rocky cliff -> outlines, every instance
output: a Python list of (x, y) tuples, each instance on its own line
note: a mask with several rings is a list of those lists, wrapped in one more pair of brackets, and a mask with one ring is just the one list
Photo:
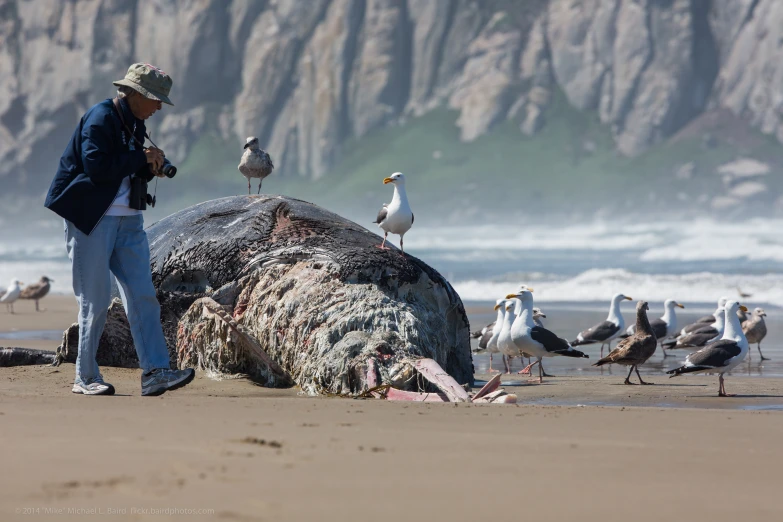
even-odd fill
[(381, 126), (404, 125), (407, 119), (444, 106), (456, 111), (461, 140), (472, 141), (508, 118), (523, 115), (519, 133), (536, 134), (546, 123), (547, 103), (558, 90), (575, 109), (595, 112), (612, 133), (617, 151), (630, 157), (671, 136), (705, 112), (722, 108), (783, 143), (783, 3), (776, 0), (482, 0), (68, 0), (0, 0), (0, 171), (4, 187), (40, 190), (48, 184), (59, 156), (80, 115), (90, 105), (113, 94), (110, 81), (121, 77), (130, 62), (148, 60), (174, 77), (173, 108), (167, 107), (152, 133), (173, 158), (182, 159), (196, 136), (209, 131), (237, 141), (256, 134), (275, 158), (279, 172), (316, 178), (326, 174), (346, 142)]

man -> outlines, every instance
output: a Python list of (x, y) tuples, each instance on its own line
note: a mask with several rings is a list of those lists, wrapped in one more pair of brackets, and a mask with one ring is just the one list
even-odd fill
[(171, 78), (162, 71), (148, 64), (137, 64), (130, 66), (124, 79), (112, 83), (118, 87), (118, 99), (108, 99), (90, 108), (82, 118), (60, 160), (59, 167), (46, 198), (45, 206), (64, 218), (67, 251), (72, 264), (73, 287), (79, 307), (79, 341), (73, 392), (88, 395), (113, 395), (115, 387), (103, 381), (96, 359), (99, 340), (105, 324), (111, 291), (111, 273), (117, 278), (121, 297), (129, 322), (142, 373), (141, 379), (142, 395), (157, 395), (188, 384), (194, 377), (194, 369), (172, 370), (160, 320), (160, 308), (151, 279), (149, 248), (141, 211), (130, 206), (131, 178), (137, 176), (150, 180), (155, 175), (159, 176), (164, 157), (160, 149), (143, 147), (146, 131), (144, 121), (162, 108), (162, 103), (173, 105), (168, 97), (172, 84)]

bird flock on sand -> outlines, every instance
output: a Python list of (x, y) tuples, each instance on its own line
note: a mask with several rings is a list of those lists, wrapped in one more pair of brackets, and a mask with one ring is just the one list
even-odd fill
[[(664, 357), (669, 357), (668, 350), (691, 349), (682, 365), (667, 372), (672, 377), (693, 373), (719, 374), (719, 397), (731, 396), (725, 391), (724, 376), (748, 357), (750, 344), (756, 344), (761, 359), (765, 361), (760, 345), (767, 332), (765, 321), (766, 313), (762, 308), (757, 308), (750, 314), (744, 305), (722, 296), (715, 312), (683, 327), (678, 326), (676, 308), (686, 308), (674, 299), (667, 299), (664, 304), (664, 316), (652, 320), (648, 319), (649, 303), (643, 300), (637, 301), (635, 322), (627, 327), (620, 308), (621, 303), (632, 298), (622, 293), (615, 294), (610, 301), (608, 319), (581, 331), (571, 343), (545, 328), (541, 321), (546, 315), (538, 308), (534, 307), (533, 289), (521, 284), (516, 291), (496, 301), (497, 319), (472, 335), (479, 340), (476, 352), (489, 352), (489, 373), (496, 373), (500, 370), (492, 369), (493, 355), (501, 355), (506, 373), (511, 373), (511, 357), (534, 358), (518, 374), (529, 374), (533, 366), (538, 365), (538, 382), (549, 376), (544, 370), (543, 359), (547, 357), (564, 357), (587, 358), (586, 354), (575, 348), (587, 345), (601, 344), (601, 357), (593, 366), (599, 367), (611, 364), (619, 364), (629, 368), (624, 384), (632, 385), (631, 376), (635, 372), (641, 385), (653, 384), (643, 380), (638, 368), (654, 355), (660, 344)], [(618, 341), (614, 349), (610, 346), (614, 340)], [(608, 347), (607, 356), (603, 355), (604, 347)]]
[(46, 296), (49, 292), (50, 288), (50, 283), (55, 281), (43, 275), (39, 281), (22, 288), (23, 283), (17, 279), (12, 279), (8, 289), (0, 288), (0, 303), (6, 304), (6, 311), (14, 315), (14, 303), (19, 299), (35, 300), (35, 307), (36, 311), (42, 311), (39, 307), (39, 300)]

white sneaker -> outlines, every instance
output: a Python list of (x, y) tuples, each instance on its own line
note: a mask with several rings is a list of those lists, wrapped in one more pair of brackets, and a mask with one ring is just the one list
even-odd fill
[(110, 384), (102, 382), (102, 381), (95, 381), (88, 384), (80, 383), (75, 383), (72, 389), (73, 393), (88, 395), (114, 395), (115, 391), (114, 387)]

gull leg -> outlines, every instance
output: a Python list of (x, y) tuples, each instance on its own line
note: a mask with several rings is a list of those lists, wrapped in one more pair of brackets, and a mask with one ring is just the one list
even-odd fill
[(630, 379), (631, 374), (633, 371), (635, 367), (635, 365), (631, 365), (630, 369), (629, 370), (628, 375), (625, 381), (624, 380), (624, 384), (631, 385), (635, 385), (635, 383), (631, 382)]
[(547, 374), (545, 370), (543, 368), (542, 359), (539, 359), (539, 366), (543, 374), (543, 376), (548, 377), (556, 377), (553, 375)]
[(525, 374), (530, 375), (531, 373), (531, 369), (534, 365), (538, 363), (538, 361), (529, 364), (524, 368), (517, 373), (520, 374)]
[(655, 383), (647, 382), (643, 381), (640, 374), (639, 373), (638, 366), (634, 366), (635, 368), (636, 373), (639, 379), (641, 385), (652, 385)]
[(757, 348), (761, 357), (762, 362), (763, 361), (766, 360), (771, 360), (768, 358), (764, 357), (761, 351), (760, 346), (760, 341), (757, 345)]
[(489, 368), (488, 373), (493, 373), (500, 372), (497, 370), (493, 370), (492, 367), (492, 362), (493, 358), (491, 352), (489, 355)]
[(384, 234), (384, 238), (382, 244), (378, 247), (383, 250), (387, 250), (388, 249), (385, 245), (388, 236), (388, 232), (385, 232)]
[(248, 193), (250, 196), (251, 192), (251, 189), (250, 178), (247, 178), (248, 186)]
[(725, 390), (724, 378), (722, 372), (719, 376), (719, 394), (717, 394), (721, 397), (732, 397), (736, 395), (737, 394), (727, 394)]
[(40, 311), (39, 308), (38, 300), (36, 298), (35, 303), (35, 309), (37, 312)]
[(262, 184), (262, 180), (259, 180), (259, 185), (257, 193), (257, 195), (261, 193), (260, 192)]
[(538, 358), (539, 368), (539, 384), (543, 383), (543, 377), (544, 375), (542, 362), (542, 358)]
[(605, 343), (602, 343), (601, 346), (600, 353), (600, 357), (603, 358), (603, 355)]
[(402, 253), (404, 254), (403, 238), (401, 235), (400, 240), (400, 248)]
[(503, 354), (503, 359), (505, 368), (505, 372), (506, 374), (510, 374), (511, 360), (511, 358), (504, 355)]

